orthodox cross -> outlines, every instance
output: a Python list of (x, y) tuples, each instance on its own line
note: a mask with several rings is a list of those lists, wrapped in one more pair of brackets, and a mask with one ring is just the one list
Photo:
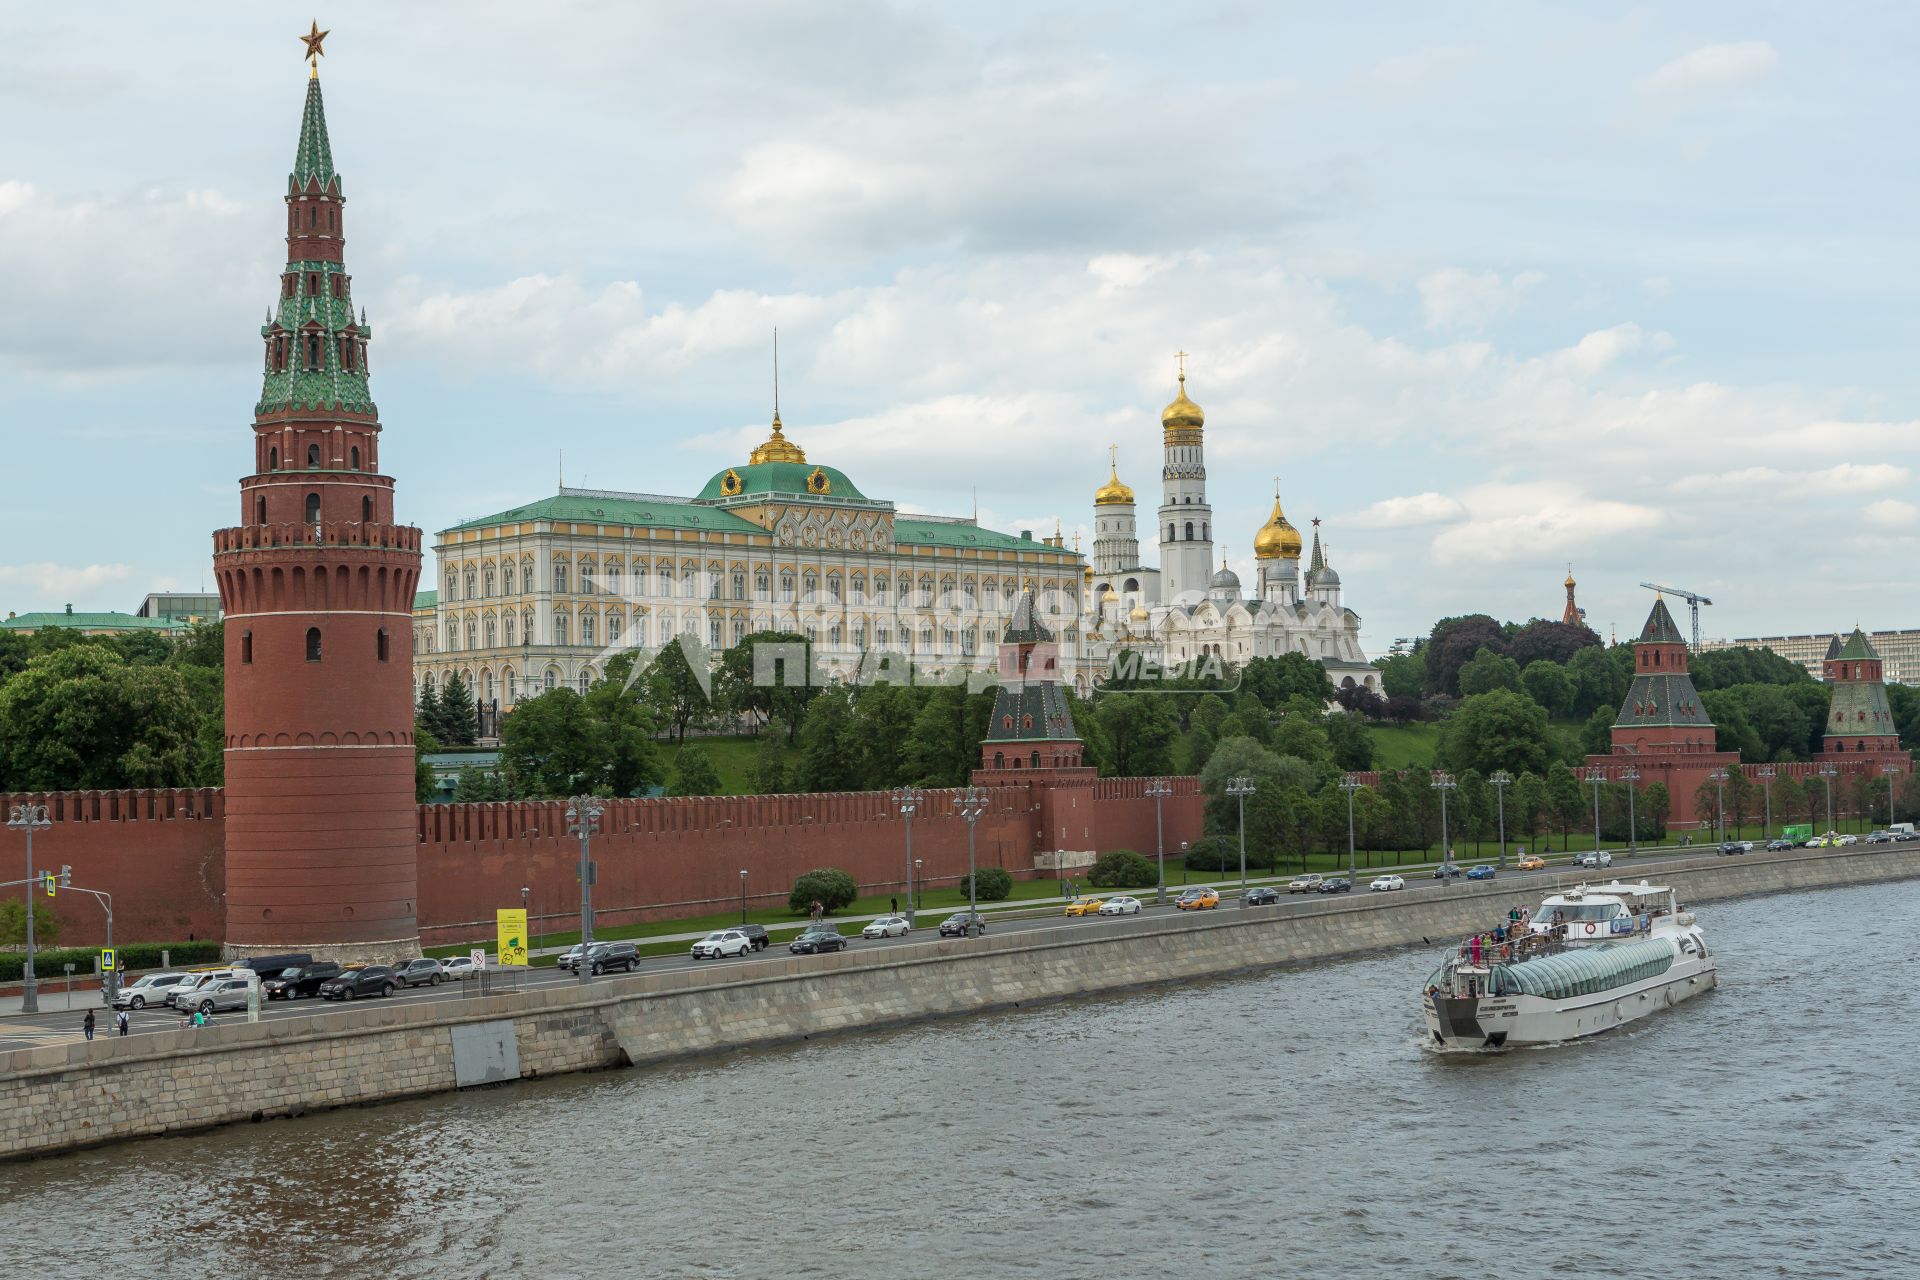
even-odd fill
[(1176, 352), (1176, 359), (1178, 367), (1178, 375), (1181, 381), (1184, 382), (1184, 360), (1189, 356), (1184, 350)]

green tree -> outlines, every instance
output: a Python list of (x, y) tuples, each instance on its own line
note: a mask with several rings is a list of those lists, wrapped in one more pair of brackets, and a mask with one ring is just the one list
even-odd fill
[[(10, 896), (0, 901), (0, 949), (24, 948), (27, 911), (27, 905), (20, 897)], [(32, 900), (32, 908), (36, 948), (50, 947), (57, 944), (60, 934), (60, 921), (46, 901), (37, 894)]]
[(436, 736), (449, 746), (469, 746), (475, 743), (477, 736), (477, 711), (472, 694), (459, 672), (453, 672), (448, 677), (439, 695), (439, 715), (436, 727)]
[(1215, 693), (1207, 693), (1197, 698), (1189, 718), (1189, 727), (1193, 729), (1205, 729), (1217, 740), (1222, 723), (1231, 711), (1225, 698)]
[(1271, 741), (1272, 725), (1266, 710), (1256, 703), (1235, 709), (1223, 720), (1218, 735), (1220, 739), (1232, 737), (1245, 737), (1265, 745)]
[(1599, 755), (1610, 754), (1612, 749), (1612, 729), (1617, 716), (1616, 711), (1609, 707), (1601, 707), (1594, 710), (1582, 727), (1580, 739), (1575, 752), (1561, 752), (1558, 757), (1564, 762), (1571, 764), (1584, 755)]
[(920, 692), (910, 686), (882, 682), (857, 688), (852, 704), (851, 747), (855, 757), (858, 789), (882, 790), (909, 782), (907, 745), (920, 704)]
[(963, 687), (944, 685), (935, 688), (926, 698), (915, 717), (906, 748), (906, 767), (912, 780), (923, 786), (962, 786), (979, 758), (979, 736), (973, 736), (968, 697)]
[(510, 784), (518, 794), (533, 797), (557, 798), (596, 790), (606, 783), (613, 754), (604, 722), (595, 717), (585, 698), (564, 686), (521, 701), (501, 723), (501, 760)]
[(424, 685), (416, 700), (415, 712), (417, 732), (423, 731), (431, 735), (436, 743), (436, 751), (445, 743), (440, 736), (442, 728), (442, 711), (437, 686), (430, 681)]
[(712, 704), (702, 682), (707, 673), (695, 673), (689, 657), (690, 648), (698, 658), (699, 650), (680, 637), (659, 652), (645, 670), (640, 681), (645, 691), (645, 698), (662, 722), (672, 726), (675, 740), (684, 743), (687, 728), (703, 721), (712, 712)]
[(835, 868), (824, 868), (807, 872), (797, 879), (790, 893), (789, 908), (793, 914), (808, 914), (813, 902), (820, 902), (828, 914), (850, 905), (858, 898), (858, 884), (850, 874)]
[(1525, 667), (1521, 674), (1521, 682), (1526, 693), (1553, 717), (1564, 717), (1570, 714), (1574, 703), (1575, 686), (1566, 669), (1557, 663), (1544, 660), (1536, 660)]
[(193, 784), (201, 764), (200, 737), (203, 721), (180, 669), (149, 664), (130, 665), (107, 645), (71, 644), (33, 658), (0, 689), (0, 790), (36, 791), (179, 787)]
[(1159, 776), (1174, 773), (1173, 747), (1179, 731), (1171, 699), (1165, 696), (1142, 693), (1105, 694), (1096, 703), (1097, 715), (1110, 747), (1113, 773), (1118, 776)]
[(1580, 784), (1569, 769), (1555, 767), (1545, 772), (1548, 807), (1552, 822), (1560, 828), (1563, 853), (1568, 847), (1569, 833), (1588, 813)]
[(813, 792), (858, 790), (861, 784), (859, 773), (859, 745), (856, 739), (850, 700), (846, 690), (834, 689), (809, 703), (798, 738), (799, 761), (795, 771), (795, 783), (802, 790)]
[(1470, 661), (1462, 665), (1458, 674), (1459, 689), (1463, 698), (1499, 689), (1518, 693), (1523, 691), (1521, 668), (1512, 659), (1483, 647)]
[(1548, 806), (1548, 787), (1539, 774), (1526, 772), (1517, 776), (1509, 792), (1508, 813), (1510, 831), (1520, 835), (1531, 845), (1540, 832)]
[(1367, 771), (1374, 767), (1374, 745), (1372, 732), (1360, 715), (1350, 712), (1331, 712), (1324, 718), (1323, 727), (1330, 744), (1334, 766), (1345, 771)]
[(1087, 882), (1092, 887), (1102, 889), (1153, 888), (1159, 884), (1158, 863), (1132, 850), (1118, 849), (1099, 855), (1087, 875)]
[(456, 803), (477, 803), (506, 801), (514, 798), (504, 779), (497, 773), (483, 770), (472, 764), (462, 768), (458, 774), (456, 786), (451, 798)]
[(709, 754), (703, 746), (696, 742), (682, 745), (675, 759), (666, 790), (669, 796), (714, 796), (722, 793), (721, 778)]
[(1289, 653), (1276, 657), (1261, 657), (1250, 660), (1241, 670), (1241, 687), (1269, 710), (1276, 710), (1292, 696), (1306, 697), (1322, 705), (1332, 696), (1325, 668), (1315, 660), (1299, 653)]
[(1666, 836), (1666, 826), (1671, 816), (1672, 804), (1669, 789), (1664, 782), (1654, 781), (1644, 788), (1637, 803), (1642, 839), (1661, 840)]
[(982, 902), (1003, 901), (1012, 895), (1013, 881), (1010, 873), (1004, 869), (996, 867), (977, 868), (971, 880), (977, 882), (977, 894), (970, 891), (970, 876), (961, 876), (957, 890), (963, 897), (975, 897)]
[[(766, 727), (776, 720), (786, 725), (789, 743), (794, 740), (806, 708), (825, 686), (814, 669), (814, 656), (803, 635), (790, 631), (767, 630), (754, 632), (722, 653), (715, 676), (715, 701), (726, 710), (745, 715)], [(770, 646), (764, 657), (772, 657), (772, 681), (762, 683), (756, 676), (754, 654), (763, 646)], [(802, 656), (794, 661), (791, 656), (796, 648)]]
[(1584, 719), (1602, 708), (1617, 712), (1626, 693), (1630, 680), (1607, 650), (1595, 647), (1582, 649), (1567, 661), (1567, 673), (1574, 686), (1571, 714)]
[(1202, 726), (1197, 726), (1188, 733), (1185, 744), (1184, 769), (1187, 774), (1197, 774), (1203, 771), (1217, 744), (1217, 739), (1212, 731)]
[(664, 777), (664, 768), (654, 740), (658, 722), (654, 708), (641, 695), (633, 671), (639, 655), (631, 650), (616, 655), (608, 662), (605, 675), (591, 687), (585, 697), (588, 714), (601, 725), (608, 755), (605, 785), (616, 796), (641, 795)]
[(1499, 689), (1465, 698), (1447, 721), (1440, 747), (1441, 758), (1457, 773), (1473, 768), (1485, 775), (1502, 768), (1514, 775), (1545, 769), (1549, 758), (1546, 712), (1525, 694)]
[(749, 783), (756, 794), (777, 794), (786, 792), (790, 785), (785, 754), (777, 737), (771, 734), (761, 736), (749, 772)]
[(193, 624), (184, 635), (177, 639), (167, 658), (169, 665), (200, 668), (217, 671), (224, 670), (224, 625), (219, 622)]
[(1387, 698), (1406, 698), (1419, 699), (1423, 694), (1426, 674), (1424, 660), (1421, 653), (1417, 652), (1377, 658), (1373, 664), (1382, 672), (1381, 681), (1382, 691)]
[(1498, 654), (1506, 653), (1508, 638), (1505, 629), (1487, 614), (1475, 614), (1443, 619), (1436, 623), (1423, 651), (1426, 694), (1460, 696), (1459, 671), (1484, 648)]
[(416, 790), (416, 802), (423, 804), (431, 802), (436, 796), (436, 780), (427, 758), (441, 751), (442, 746), (424, 722), (416, 720), (415, 732), (416, 742), (415, 776)]

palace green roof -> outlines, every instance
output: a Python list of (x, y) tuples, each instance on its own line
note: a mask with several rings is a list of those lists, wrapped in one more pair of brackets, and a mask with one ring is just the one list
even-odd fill
[(437, 606), (439, 593), (435, 591), (429, 591), (417, 592), (412, 607), (416, 610), (433, 608)]
[(184, 632), (191, 625), (182, 619), (162, 618), (147, 618), (116, 611), (83, 613), (64, 611), (27, 613), (0, 621), (0, 630), (29, 631), (50, 628), (96, 631), (139, 631)]
[(728, 532), (765, 533), (757, 524), (718, 508), (675, 501), (657, 501), (561, 493), (516, 508), (454, 526), (452, 532), (518, 522), (545, 521), (607, 524), (634, 527), (688, 528)]
[[(868, 501), (842, 471), (832, 467), (807, 463), (767, 462), (727, 468), (715, 474), (695, 497), (699, 501), (728, 501), (755, 495), (778, 494), (812, 496), (828, 501), (839, 499), (861, 502)], [(741, 484), (738, 492), (729, 492), (724, 488), (729, 472), (740, 476)], [(827, 486), (824, 492), (818, 490), (818, 481), (813, 479), (816, 473), (824, 477)]]
[(1013, 549), (1031, 551), (1057, 550), (1037, 541), (986, 529), (975, 524), (944, 521), (917, 520), (910, 517), (896, 517), (893, 524), (895, 542), (899, 544), (994, 549)]

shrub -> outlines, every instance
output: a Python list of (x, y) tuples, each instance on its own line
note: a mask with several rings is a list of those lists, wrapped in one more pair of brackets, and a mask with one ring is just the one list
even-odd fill
[(829, 913), (852, 904), (858, 898), (858, 886), (851, 875), (839, 869), (825, 868), (808, 872), (797, 879), (790, 894), (789, 909), (793, 914), (808, 914), (813, 902), (820, 901)]
[[(982, 901), (1003, 901), (1010, 897), (1013, 889), (1013, 880), (1010, 872), (1000, 868), (985, 868), (978, 870), (975, 877), (978, 882), (977, 900)], [(959, 890), (963, 897), (969, 896), (968, 877), (962, 876), (959, 883)]]
[(1092, 866), (1087, 877), (1089, 885), (1096, 888), (1146, 888), (1158, 886), (1159, 881), (1158, 864), (1131, 850), (1115, 850), (1101, 855)]
[[(1240, 864), (1239, 839), (1234, 834), (1204, 838), (1191, 846), (1186, 857), (1186, 867), (1192, 871), (1220, 872), (1238, 871)], [(1267, 869), (1277, 865), (1278, 857), (1275, 852), (1262, 850), (1250, 840), (1246, 854), (1246, 864), (1249, 869)]]
[[(162, 943), (134, 943), (117, 948), (122, 967), (129, 970), (155, 969), (161, 965), (161, 951), (168, 951), (170, 964), (179, 966), (211, 963), (221, 959), (221, 944), (216, 941)], [(92, 975), (100, 948), (35, 948), (36, 976), (42, 983), (64, 979), (64, 964), (74, 963), (76, 977)], [(18, 981), (24, 974), (24, 952), (0, 953), (0, 981)]]

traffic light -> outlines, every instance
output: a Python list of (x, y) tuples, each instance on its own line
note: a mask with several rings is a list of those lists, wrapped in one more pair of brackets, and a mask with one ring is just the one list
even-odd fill
[(44, 882), (46, 897), (56, 897), (57, 876), (54, 872), (49, 871), (44, 873)]
[(63, 863), (60, 873), (59, 883), (61, 887), (70, 887), (72, 879), (72, 871), (71, 866)]

